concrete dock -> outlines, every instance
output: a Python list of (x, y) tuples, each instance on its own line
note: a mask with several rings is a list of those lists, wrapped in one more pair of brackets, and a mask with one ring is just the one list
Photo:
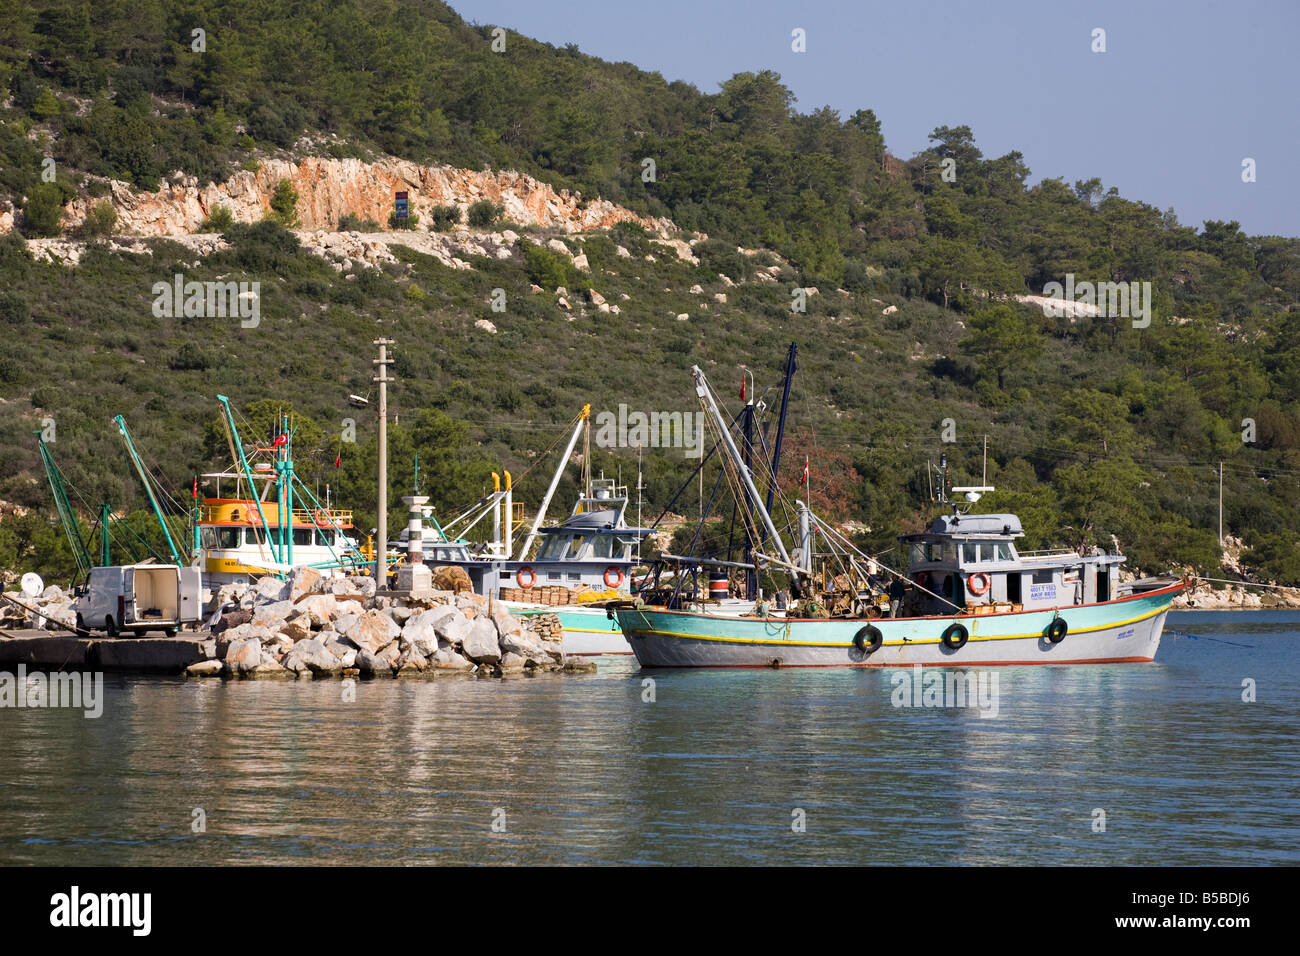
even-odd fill
[(216, 657), (216, 641), (203, 631), (175, 637), (79, 637), (69, 632), (11, 629), (6, 631), (12, 637), (0, 638), (0, 671), (8, 671), (23, 663), (30, 670), (80, 670), (137, 673), (182, 673), (189, 665)]

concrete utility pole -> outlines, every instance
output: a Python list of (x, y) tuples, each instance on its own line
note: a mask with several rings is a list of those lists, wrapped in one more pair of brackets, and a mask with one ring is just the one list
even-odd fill
[(380, 338), (372, 342), (379, 347), (379, 358), (374, 361), (379, 374), (372, 379), (379, 385), (378, 400), (379, 427), (378, 434), (378, 482), (376, 559), (375, 576), (377, 588), (387, 589), (387, 513), (388, 504), (387, 473), (387, 400), (386, 385), (395, 380), (387, 376), (387, 366), (393, 362), (387, 355), (387, 346), (395, 343), (391, 339)]
[(1224, 543), (1223, 528), (1223, 462), (1220, 460), (1218, 469), (1219, 489), (1219, 542), (1221, 549)]

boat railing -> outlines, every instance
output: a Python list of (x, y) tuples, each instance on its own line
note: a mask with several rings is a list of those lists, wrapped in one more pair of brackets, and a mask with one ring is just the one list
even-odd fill
[(1049, 558), (1070, 557), (1079, 557), (1078, 553), (1075, 549), (1065, 548), (1058, 548), (1056, 549), (1050, 549), (1031, 551), (1017, 551), (1017, 556), (1023, 560), (1044, 560)]

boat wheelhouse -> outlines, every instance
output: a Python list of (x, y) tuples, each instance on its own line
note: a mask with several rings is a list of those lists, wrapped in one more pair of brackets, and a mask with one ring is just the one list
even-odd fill
[(281, 526), (279, 505), (273, 501), (214, 497), (203, 499), (197, 508), (197, 526), (205, 579), (212, 586), (244, 581), (254, 577), (286, 570), (281, 556), (289, 553), (288, 545), (292, 545), (292, 567), (315, 567), (325, 572), (366, 573), (366, 563), (350, 533), (353, 529), (351, 511), (334, 509), (293, 510), (289, 521)]
[(1019, 518), (1013, 514), (954, 514), (937, 517), (926, 532), (901, 536), (900, 540), (909, 558), (908, 577), (916, 586), (905, 600), (904, 611), (910, 616), (949, 613), (955, 607), (974, 613), (992, 613), (1108, 602), (1119, 594), (1118, 569), (1125, 557), (1100, 553), (1084, 556), (1071, 549), (1020, 552), (1014, 542), (1024, 534)]

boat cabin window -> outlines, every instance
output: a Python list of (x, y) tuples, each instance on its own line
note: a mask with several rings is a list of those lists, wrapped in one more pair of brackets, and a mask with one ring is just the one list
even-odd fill
[(614, 556), (613, 550), (615, 541), (612, 535), (607, 535), (603, 534), (594, 536), (592, 555), (593, 559), (608, 559)]
[(1050, 584), (1054, 582), (1054, 570), (1038, 570), (1033, 572), (1031, 584)]
[(227, 550), (239, 548), (239, 528), (223, 528), (203, 527), (201, 531), (201, 542), (203, 547), (209, 549), (223, 549)]
[(951, 563), (956, 561), (957, 554), (956, 543), (949, 541), (933, 541), (925, 543), (925, 561)]
[(990, 560), (1003, 561), (1011, 561), (1012, 557), (1010, 545), (1006, 542), (995, 542), (996, 554), (994, 558), (990, 558)]
[(562, 558), (567, 539), (563, 536), (554, 535), (547, 537), (539, 551), (538, 556), (538, 560), (558, 560)]
[(962, 545), (962, 560), (963, 564), (973, 564), (978, 562), (978, 547), (975, 543), (965, 542)]
[(313, 543), (312, 536), (312, 529), (308, 528), (296, 528), (292, 530), (293, 546), (309, 546)]
[(570, 540), (568, 548), (565, 555), (566, 559), (574, 559), (578, 557), (582, 550), (585, 542), (585, 535), (574, 535)]

